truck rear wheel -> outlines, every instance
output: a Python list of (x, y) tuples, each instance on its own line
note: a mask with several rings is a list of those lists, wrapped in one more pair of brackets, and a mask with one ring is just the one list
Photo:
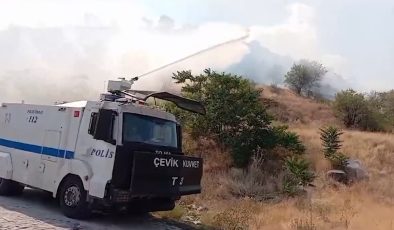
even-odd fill
[(60, 202), (60, 206), (63, 212), (67, 217), (75, 219), (84, 219), (88, 218), (91, 214), (91, 210), (89, 207), (87, 200), (87, 192), (84, 188), (81, 180), (77, 177), (72, 176), (67, 178), (62, 185), (59, 196)]
[(23, 192), (24, 188), (25, 187), (17, 182), (11, 180), (0, 178), (0, 195), (7, 196), (19, 195)]

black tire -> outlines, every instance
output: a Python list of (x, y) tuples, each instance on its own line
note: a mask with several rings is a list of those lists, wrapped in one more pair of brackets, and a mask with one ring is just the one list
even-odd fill
[(21, 195), (24, 189), (24, 186), (21, 184), (17, 182), (11, 180), (0, 178), (0, 195), (5, 196), (10, 196)]
[(59, 198), (60, 206), (64, 215), (70, 218), (75, 219), (85, 219), (91, 217), (91, 210), (87, 201), (87, 191), (85, 190), (81, 181), (78, 177), (73, 176), (66, 178), (60, 189)]
[(13, 195), (17, 196), (22, 195), (22, 194), (24, 190), (25, 186), (19, 183), (13, 181), (14, 184), (12, 190), (12, 195)]

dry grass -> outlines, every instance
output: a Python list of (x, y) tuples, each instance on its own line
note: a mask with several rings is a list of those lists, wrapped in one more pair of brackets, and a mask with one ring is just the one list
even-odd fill
[(202, 183), (202, 193), (198, 195), (187, 196), (182, 198), (182, 202), (185, 204), (197, 203), (198, 204), (204, 205), (212, 200), (217, 201), (215, 200), (229, 199), (231, 196), (228, 190), (225, 185), (221, 183), (221, 179), (227, 175), (230, 167), (232, 163), (230, 155), (226, 150), (215, 144), (215, 142), (208, 138), (194, 139), (189, 135), (185, 134), (184, 137), (184, 143), (188, 143), (184, 148), (185, 152), (191, 154), (199, 156), (204, 159), (204, 163)]
[(283, 188), (284, 172), (274, 173), (269, 170), (263, 167), (267, 167), (267, 163), (260, 157), (255, 157), (252, 162), (247, 169), (242, 169), (232, 168), (228, 174), (222, 176), (221, 183), (227, 187), (231, 194), (237, 197), (249, 197), (258, 200), (265, 200), (278, 198), (282, 192)]
[(294, 200), (290, 200), (274, 205), (265, 205), (264, 210), (259, 213), (249, 225), (250, 229), (270, 229), (274, 230), (299, 229), (358, 229), (362, 230), (373, 229), (392, 229), (393, 212), (394, 208), (377, 202), (367, 196), (358, 193), (352, 189), (336, 190), (325, 188), (324, 190), (314, 192), (313, 196), (309, 199), (301, 198)]
[[(355, 131), (345, 131), (345, 132), (342, 138), (343, 142), (342, 152), (344, 152), (347, 156), (361, 160), (368, 170), (370, 178), (369, 182), (365, 184), (363, 189), (378, 197), (387, 201), (391, 201), (394, 196), (394, 134), (375, 133)], [(328, 162), (323, 158), (320, 147), (321, 145), (319, 137), (318, 129), (296, 128), (292, 130), (299, 134), (308, 148), (308, 155), (312, 161), (315, 168), (318, 172), (325, 172), (329, 167)]]
[(174, 209), (170, 211), (164, 211), (156, 212), (155, 214), (160, 217), (166, 219), (180, 220), (184, 215), (186, 212), (186, 211), (182, 206), (178, 205), (176, 205)]
[(269, 112), (270, 110), (276, 118), (283, 122), (294, 125), (297, 124), (301, 125), (306, 124), (310, 127), (316, 127), (328, 124), (339, 124), (335, 117), (330, 105), (317, 102), (315, 100), (295, 95), (295, 93), (288, 89), (280, 88), (269, 86), (260, 86), (263, 90), (262, 94), (263, 102), (268, 103), (270, 106)]
[(308, 219), (309, 218), (302, 219), (304, 218), (300, 218), (298, 219), (294, 219), (291, 224), (291, 228), (297, 230), (315, 230), (317, 229), (314, 223), (312, 218)]
[(344, 143), (343, 150), (348, 156), (362, 160), (369, 171), (370, 180), (348, 187), (341, 185), (334, 185), (324, 178), (325, 172), (329, 167), (321, 152), (321, 145), (317, 128), (302, 128), (298, 126), (291, 129), (300, 134), (307, 147), (307, 155), (311, 159), (316, 170), (319, 175), (315, 182), (316, 187), (309, 189), (307, 196), (282, 201), (277, 203), (257, 202), (251, 199), (238, 199), (231, 195), (228, 189), (221, 182), (220, 177), (228, 176), (228, 172), (224, 171), (220, 174), (215, 171), (209, 170), (205, 172), (203, 183), (204, 189), (203, 194), (194, 197), (193, 202), (208, 207), (209, 211), (203, 214), (202, 219), (203, 223), (223, 229), (265, 229), (269, 230), (316, 229), (358, 229), (362, 230), (375, 229), (379, 230), (394, 229), (394, 204), (392, 200), (394, 193), (394, 156), (394, 135), (377, 133), (370, 133), (354, 131), (345, 131), (343, 137)]
[[(330, 166), (324, 159), (320, 149), (320, 142), (318, 133), (318, 129), (300, 128), (296, 128), (292, 130), (300, 134), (305, 143), (308, 148), (308, 154), (320, 176), (316, 182), (317, 188), (313, 190), (310, 200), (305, 200), (302, 202), (310, 202), (310, 208), (307, 213), (302, 214), (300, 218), (308, 219), (311, 212), (314, 216), (314, 224), (320, 229), (394, 229), (393, 225), (394, 217), (394, 206), (392, 201), (394, 194), (394, 172), (393, 168), (394, 162), (394, 135), (390, 134), (373, 133), (354, 131), (345, 131), (343, 138), (343, 152), (352, 158), (360, 159), (365, 165), (369, 172), (370, 180), (355, 185), (351, 187), (339, 186), (341, 187), (332, 186), (324, 177), (324, 173)], [(289, 202), (286, 206), (291, 210), (295, 206), (300, 207), (300, 205), (296, 205)], [(292, 215), (299, 215), (298, 210)]]
[[(182, 201), (204, 206), (209, 209), (201, 215), (201, 219), (204, 224), (222, 229), (259, 229), (272, 230), (325, 229), (394, 230), (394, 134), (373, 133), (345, 130), (342, 140), (344, 141), (342, 151), (350, 157), (360, 159), (368, 169), (370, 180), (348, 187), (338, 184), (334, 184), (325, 178), (325, 172), (330, 168), (330, 164), (325, 160), (321, 150), (321, 145), (318, 128), (328, 124), (337, 124), (329, 105), (317, 103), (311, 100), (294, 96), (291, 92), (281, 89), (268, 90), (264, 91), (263, 96), (273, 100), (282, 116), (287, 119), (292, 131), (298, 133), (307, 147), (307, 156), (311, 161), (318, 176), (314, 183), (317, 187), (308, 189), (306, 196), (273, 203), (267, 202), (257, 202), (251, 199), (236, 198), (222, 179), (228, 177), (231, 173), (228, 169), (231, 163), (228, 153), (208, 140), (194, 140), (193, 146), (188, 146), (189, 150), (201, 154), (204, 158), (203, 194), (189, 197)], [(246, 187), (253, 192), (253, 182), (240, 172), (236, 172), (238, 180), (244, 182), (237, 186), (241, 186), (241, 191)]]

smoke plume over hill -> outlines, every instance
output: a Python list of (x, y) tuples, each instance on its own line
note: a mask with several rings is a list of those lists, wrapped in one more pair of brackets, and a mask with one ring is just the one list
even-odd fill
[[(220, 43), (244, 36), (250, 32), (248, 39), (219, 46), (142, 78), (135, 84), (134, 88), (152, 90), (173, 89), (171, 74), (178, 70), (191, 70), (196, 74), (206, 68), (211, 68), (218, 71), (228, 71), (245, 76), (261, 84), (279, 84), (283, 82), (283, 76), (299, 57), (326, 57), (316, 51), (315, 30), (311, 22), (314, 14), (311, 8), (301, 4), (290, 5), (288, 19), (283, 24), (271, 26), (252, 26), (248, 27), (232, 23), (218, 22), (207, 22), (196, 25), (187, 25), (179, 24), (170, 17), (164, 15), (158, 18), (146, 16), (140, 8), (126, 8), (119, 3), (106, 6), (113, 10), (106, 13), (101, 12), (107, 7), (86, 4), (76, 11), (70, 5), (64, 4), (50, 5), (41, 12), (29, 11), (25, 14), (7, 15), (6, 19), (16, 19), (16, 24), (7, 24), (5, 19), (0, 25), (0, 87), (1, 93), (0, 102), (23, 100), (27, 103), (52, 103), (56, 101), (64, 101), (90, 99), (97, 99), (100, 92), (104, 91), (105, 81), (120, 77), (131, 78)], [(338, 75), (330, 74), (325, 83), (336, 89), (345, 85), (345, 81)], [(66, 14), (63, 21), (55, 17), (56, 12), (60, 15)], [(332, 60), (343, 60), (335, 56), (330, 56)], [(38, 18), (36, 23), (31, 22), (33, 17)], [(288, 38), (293, 39), (290, 45)]]

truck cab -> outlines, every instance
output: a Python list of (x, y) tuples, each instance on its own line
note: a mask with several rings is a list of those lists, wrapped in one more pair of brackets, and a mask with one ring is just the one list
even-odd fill
[[(0, 109), (0, 117), (4, 118), (0, 132), (0, 195), (17, 195), (27, 186), (48, 191), (58, 198), (61, 208), (66, 216), (73, 218), (87, 218), (92, 210), (109, 209), (119, 209), (144, 212), (174, 209), (175, 201), (184, 195), (201, 193), (202, 159), (183, 155), (182, 147), (182, 133), (180, 125), (173, 115), (155, 107), (146, 104), (146, 98), (131, 97), (126, 98), (117, 91), (107, 94), (103, 94), (100, 101), (82, 101), (49, 106), (5, 103)], [(169, 100), (188, 110), (202, 111), (196, 102), (169, 93), (161, 92), (147, 95)]]

